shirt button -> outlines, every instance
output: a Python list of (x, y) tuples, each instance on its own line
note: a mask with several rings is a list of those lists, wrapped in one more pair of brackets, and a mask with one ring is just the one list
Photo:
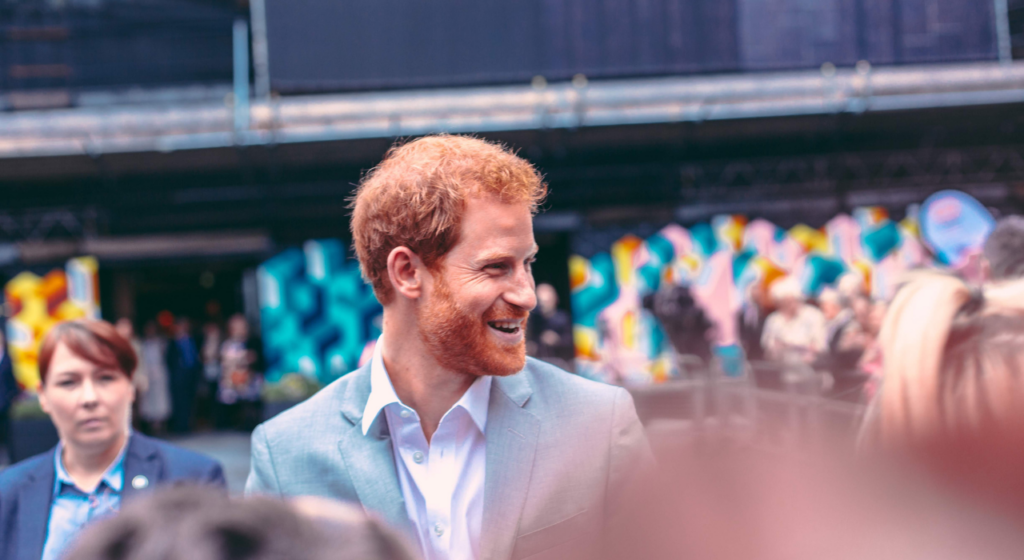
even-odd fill
[(408, 409), (404, 409), (400, 411), (400, 417), (404, 419), (410, 418), (411, 414), (411, 413)]
[(424, 455), (421, 451), (417, 451), (413, 453), (413, 459), (416, 464), (420, 464), (424, 461)]
[(445, 530), (443, 526), (439, 523), (437, 523), (434, 527), (434, 531), (436, 536), (440, 537), (444, 535)]

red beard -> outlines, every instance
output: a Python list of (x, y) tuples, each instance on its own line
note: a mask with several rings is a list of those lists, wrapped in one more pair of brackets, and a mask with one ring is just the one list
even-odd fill
[(521, 328), (525, 329), (528, 311), (500, 300), (481, 317), (471, 314), (460, 308), (452, 295), (445, 277), (439, 273), (435, 293), (430, 302), (417, 311), (421, 339), (433, 357), (441, 366), (450, 371), (480, 376), (508, 376), (521, 371), (525, 365), (525, 336), (516, 344), (502, 344), (491, 335), (487, 322), (502, 319), (509, 320), (522, 319)]

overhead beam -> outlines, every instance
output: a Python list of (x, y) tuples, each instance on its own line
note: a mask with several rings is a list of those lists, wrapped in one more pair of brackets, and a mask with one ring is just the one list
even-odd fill
[(237, 104), (209, 101), (94, 107), (0, 114), (0, 158), (15, 158), (157, 152), (411, 136), (438, 132), (477, 133), (787, 117), (1024, 103), (1024, 64), (973, 63), (967, 64), (872, 68), (865, 64), (856, 69), (661, 78), (591, 82), (581, 88), (567, 82), (538, 88), (518, 86), (303, 96), (257, 100), (247, 109), (248, 126), (235, 128)]

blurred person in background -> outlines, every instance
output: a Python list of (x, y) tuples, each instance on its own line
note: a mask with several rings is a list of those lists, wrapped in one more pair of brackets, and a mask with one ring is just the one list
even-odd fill
[(874, 341), (872, 316), (875, 305), (869, 298), (863, 295), (855, 295), (850, 302), (850, 313), (851, 317), (848, 323), (838, 332), (834, 341), (835, 348), (834, 353), (841, 356), (844, 364), (849, 364), (854, 368), (868, 346)]
[(913, 280), (898, 292), (886, 316), (880, 338), (884, 360), (884, 380), (864, 424), (863, 444), (908, 456), (934, 471), (959, 488), (1012, 512), (1024, 523), (1024, 397), (1024, 281), (1019, 280), (988, 286), (983, 290), (970, 287), (960, 279), (937, 273)]
[(766, 320), (762, 340), (762, 347), (767, 359), (782, 362), (794, 361), (809, 364), (815, 361), (826, 348), (827, 331), (825, 318), (821, 311), (805, 302), (804, 295), (798, 280), (792, 277), (786, 277), (773, 283), (770, 289), (770, 294), (777, 308)]
[(880, 332), (888, 307), (887, 301), (879, 300), (873, 302), (862, 296), (855, 299), (854, 306), (856, 318), (844, 332), (840, 339), (836, 355), (840, 358), (837, 363), (843, 366), (851, 366), (849, 370), (858, 376), (862, 382), (860, 395), (863, 400), (870, 400), (877, 391), (883, 376), (883, 348), (880, 339)]
[(357, 189), (351, 226), (361, 269), (384, 308), (383, 330), (370, 364), (340, 378), (307, 400), (261, 425), (252, 434), (252, 467), (245, 491), (275, 495), (320, 495), (355, 502), (415, 536), (426, 560), (564, 558), (570, 549), (595, 545), (587, 536), (599, 533), (628, 491), (629, 482), (651, 463), (650, 451), (630, 395), (623, 389), (586, 380), (525, 355), (525, 319), (537, 303), (531, 265), (538, 249), (533, 234), (533, 216), (547, 189), (535, 168), (502, 146), (466, 136), (426, 136), (392, 149)]
[(138, 396), (138, 412), (144, 426), (150, 435), (160, 435), (164, 433), (166, 426), (166, 421), (170, 418), (171, 412), (170, 384), (166, 361), (166, 357), (168, 342), (166, 338), (160, 335), (159, 328), (155, 321), (148, 321), (143, 328), (144, 338), (141, 344), (140, 360), (149, 377), (148, 388)]
[(571, 319), (565, 311), (558, 309), (558, 296), (554, 287), (549, 284), (540, 284), (536, 290), (538, 306), (538, 310), (530, 315), (527, 326), (528, 346), (528, 354), (567, 369), (574, 356)]
[(0, 328), (0, 446), (8, 443), (10, 424), (9, 414), (11, 406), (19, 394), (20, 390), (13, 374), (13, 366), (7, 349), (5, 333)]
[(228, 337), (222, 344), (220, 350), (221, 374), (217, 396), (219, 406), (218, 429), (231, 427), (251, 430), (259, 422), (254, 422), (255, 412), (254, 407), (259, 400), (262, 383), (262, 351), (258, 339), (250, 335), (249, 325), (244, 315), (235, 313), (228, 321)]
[(748, 288), (748, 297), (744, 298), (740, 312), (738, 323), (739, 339), (748, 361), (764, 360), (764, 351), (762, 347), (762, 339), (766, 320), (771, 310), (771, 302), (766, 290), (760, 286), (752, 284)]
[(826, 344), (829, 351), (833, 352), (836, 348), (843, 332), (854, 320), (854, 314), (847, 299), (837, 290), (826, 286), (818, 296), (819, 307), (826, 321)]
[(163, 490), (126, 506), (120, 515), (88, 528), (64, 560), (304, 560), (414, 560), (416, 556), (398, 533), (357, 508), (322, 498), (299, 498), (292, 502), (261, 498), (234, 499), (199, 488), (182, 486)]
[(84, 525), (118, 512), (121, 502), (150, 487), (177, 480), (191, 480), (223, 488), (226, 484), (221, 466), (212, 459), (130, 431), (130, 414), (135, 391), (131, 378), (138, 363), (133, 347), (109, 323), (95, 319), (58, 324), (43, 338), (39, 353), (40, 388), (38, 402), (56, 426), (61, 441), (54, 449), (21, 462), (0, 472), (0, 557), (9, 560), (57, 560)]
[(864, 338), (864, 351), (858, 363), (858, 367), (862, 372), (866, 373), (876, 379), (880, 379), (883, 374), (883, 358), (884, 352), (880, 335), (887, 311), (888, 305), (885, 301), (879, 300), (871, 303), (862, 334)]
[(985, 242), (983, 253), (988, 278), (993, 281), (1000, 281), (1012, 279), (1024, 278), (1024, 216), (1009, 216), (1000, 220)]
[(841, 275), (836, 283), (836, 291), (851, 304), (855, 298), (868, 296), (867, 290), (863, 276), (857, 272), (848, 272)]
[[(819, 295), (818, 302), (826, 321), (826, 351), (818, 361), (816, 365), (822, 369), (828, 370), (835, 375), (841, 375), (856, 369), (858, 361), (863, 353), (863, 345), (851, 347), (847, 344), (851, 339), (851, 333), (860, 329), (857, 319), (857, 315), (854, 311), (850, 301), (837, 288), (825, 287)], [(865, 313), (865, 319), (870, 314)]]
[(711, 332), (713, 325), (695, 301), (688, 286), (672, 285), (667, 288), (663, 287), (656, 292), (644, 296), (642, 306), (652, 313), (662, 326), (677, 354), (698, 357), (708, 366), (712, 360)]
[[(132, 321), (126, 317), (122, 317), (116, 321), (115, 328), (120, 335), (131, 344), (133, 350), (137, 358), (135, 371), (132, 373), (131, 377), (137, 396), (147, 392), (149, 384), (149, 379), (144, 360), (141, 359), (141, 343), (135, 335), (135, 330)], [(133, 422), (138, 427), (139, 416), (138, 411), (139, 401), (137, 397), (133, 405)]]
[(174, 336), (168, 345), (166, 356), (167, 368), (170, 380), (172, 409), (170, 424), (171, 431), (178, 434), (187, 433), (191, 426), (194, 405), (197, 395), (198, 385), (202, 376), (202, 362), (194, 339), (191, 333), (191, 321), (185, 316), (177, 318), (174, 324)]
[(883, 300), (873, 301), (861, 293), (853, 297), (851, 305), (852, 319), (838, 335), (828, 359), (820, 361), (818, 365), (840, 376), (848, 375), (855, 382), (861, 384), (861, 396), (869, 399), (876, 391), (882, 375), (882, 348), (879, 339), (879, 334), (888, 304)]
[[(870, 298), (862, 294), (855, 296), (851, 302), (851, 309), (854, 316), (853, 326), (857, 329), (850, 334), (852, 337), (855, 333), (858, 337), (869, 330), (870, 320), (873, 304)], [(864, 339), (860, 337), (861, 346), (864, 347)]]
[(200, 391), (203, 403), (204, 413), (209, 415), (212, 425), (218, 429), (222, 418), (225, 414), (222, 410), (218, 395), (221, 378), (221, 345), (223, 341), (223, 334), (220, 324), (216, 321), (211, 319), (204, 324), (202, 329), (201, 358), (203, 366), (203, 375)]

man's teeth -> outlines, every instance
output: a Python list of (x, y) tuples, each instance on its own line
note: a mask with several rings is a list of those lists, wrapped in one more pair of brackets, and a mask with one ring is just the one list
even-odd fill
[(505, 331), (513, 332), (519, 328), (520, 322), (493, 322), (489, 324), (494, 327), (494, 328)]

